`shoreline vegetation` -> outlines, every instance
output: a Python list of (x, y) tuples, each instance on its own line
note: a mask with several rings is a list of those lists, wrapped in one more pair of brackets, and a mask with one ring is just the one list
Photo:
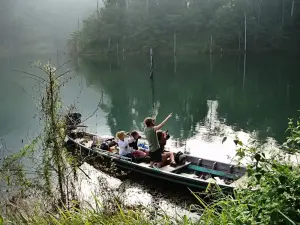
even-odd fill
[[(68, 153), (64, 141), (67, 130), (65, 123), (65, 117), (71, 111), (76, 111), (76, 107), (72, 106), (65, 108), (60, 99), (60, 90), (69, 79), (71, 70), (60, 72), (61, 67), (55, 68), (50, 63), (44, 64), (37, 62), (32, 65), (43, 72), (46, 76), (40, 76), (30, 73), (22, 73), (34, 78), (45, 87), (41, 93), (41, 99), (37, 99), (37, 104), (40, 108), (40, 118), (45, 124), (43, 134), (37, 137), (17, 153), (4, 158), (0, 170), (0, 182), (7, 187), (7, 191), (0, 194), (7, 197), (6, 201), (2, 201), (0, 208), (0, 224), (91, 224), (183, 224), (187, 225), (202, 224), (300, 224), (300, 166), (286, 159), (293, 157), (297, 158), (300, 152), (300, 120), (290, 120), (287, 131), (288, 137), (285, 142), (280, 148), (283, 154), (277, 154), (277, 150), (266, 155), (261, 146), (249, 147), (238, 140), (234, 140), (237, 147), (236, 158), (240, 163), (243, 159), (250, 160), (247, 169), (247, 178), (242, 188), (237, 188), (232, 196), (222, 194), (218, 187), (214, 185), (209, 186), (204, 192), (195, 193), (191, 192), (198, 201), (198, 206), (194, 206), (201, 217), (191, 219), (189, 215), (179, 216), (171, 216), (157, 208), (149, 208), (140, 206), (129, 207), (124, 204), (121, 198), (109, 189), (98, 194), (102, 201), (98, 200), (96, 195), (94, 206), (88, 201), (89, 207), (85, 207), (81, 204), (75, 191), (78, 181), (78, 173), (83, 170), (79, 167), (88, 159), (83, 159), (78, 155)], [(34, 178), (26, 175), (29, 171), (23, 163), (24, 159), (32, 159), (35, 166), (30, 168), (30, 174), (35, 174)], [(34, 156), (38, 153), (41, 157), (41, 161), (37, 162)], [(210, 196), (209, 202), (202, 196)], [(222, 142), (228, 141), (225, 136)], [(115, 169), (112, 164), (111, 172)], [(99, 184), (106, 184), (102, 180)]]
[(93, 14), (81, 23), (78, 20), (78, 30), (71, 35), (68, 45), (73, 55), (90, 54), (98, 53), (106, 55), (113, 52), (118, 55), (128, 52), (148, 52), (151, 47), (157, 52), (171, 52), (175, 55), (181, 52), (193, 52), (211, 54), (227, 53), (234, 54), (250, 52), (283, 51), (297, 51), (299, 47), (299, 17), (300, 11), (293, 0), (254, 0), (224, 0), (205, 1), (195, 0), (191, 1), (181, 0), (149, 0), (141, 1), (135, 0), (131, 1), (123, 0), (106, 0), (101, 8), (97, 5)]

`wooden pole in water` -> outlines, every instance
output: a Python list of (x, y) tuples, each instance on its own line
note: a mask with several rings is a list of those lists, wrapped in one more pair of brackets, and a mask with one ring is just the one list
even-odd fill
[(241, 50), (241, 33), (239, 31), (239, 54)]
[(244, 54), (244, 64), (243, 77), (243, 89), (245, 85), (246, 73), (246, 51)]
[(174, 72), (176, 75), (177, 71), (177, 59), (175, 53), (174, 55)]
[(150, 78), (151, 82), (152, 96), (152, 107), (153, 111), (152, 114), (154, 114), (154, 110), (155, 106), (154, 101), (154, 94), (155, 96), (154, 89), (154, 65), (153, 50), (154, 49), (150, 48)]
[(97, 0), (97, 15), (99, 21), (99, 0)]
[(291, 14), (291, 18), (293, 16), (294, 12), (294, 10), (295, 0), (292, 1)]
[(118, 68), (120, 63), (119, 60), (119, 42), (117, 42), (117, 56), (118, 66)]
[(244, 19), (245, 32), (244, 37), (245, 41), (244, 46), (244, 50), (246, 53), (247, 47), (247, 16), (245, 10), (244, 13), (245, 21)]
[(174, 43), (173, 52), (175, 56), (176, 53), (176, 33), (174, 28), (174, 35), (173, 40), (174, 38)]
[(212, 54), (212, 47), (213, 37), (211, 35), (210, 44), (210, 54)]
[(153, 79), (154, 71), (154, 65), (153, 54), (153, 50), (154, 49), (150, 48), (150, 79)]
[(124, 35), (123, 40), (123, 45), (122, 43), (123, 49), (122, 50), (123, 56), (122, 54), (123, 58), (123, 62), (125, 58), (124, 56), (125, 48), (124, 48), (126, 37)]
[(285, 2), (286, 1), (282, 0), (282, 28), (284, 25), (284, 18), (285, 6)]
[(108, 44), (108, 53), (110, 51), (111, 39), (109, 37)]

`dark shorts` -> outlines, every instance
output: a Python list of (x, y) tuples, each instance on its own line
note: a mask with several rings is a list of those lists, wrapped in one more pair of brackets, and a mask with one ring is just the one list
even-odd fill
[(149, 154), (151, 161), (156, 162), (162, 162), (162, 151), (163, 150), (159, 149), (155, 151), (150, 152), (152, 151), (149, 152)]

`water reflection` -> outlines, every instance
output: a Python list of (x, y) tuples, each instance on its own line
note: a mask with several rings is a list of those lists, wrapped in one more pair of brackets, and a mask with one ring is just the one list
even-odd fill
[[(147, 116), (157, 116), (158, 121), (162, 120), (169, 112), (173, 112), (174, 118), (168, 122), (166, 127), (172, 135), (173, 144), (196, 155), (203, 154), (209, 158), (219, 158), (224, 161), (225, 154), (232, 155), (234, 151), (234, 145), (220, 145), (222, 137), (228, 133), (234, 138), (237, 134), (243, 139), (254, 138), (262, 142), (266, 142), (270, 136), (279, 141), (284, 141), (283, 135), (288, 117), (295, 116), (298, 104), (294, 97), (300, 92), (295, 85), (300, 82), (296, 75), (296, 68), (297, 62), (288, 59), (281, 60), (274, 66), (274, 62), (280, 59), (275, 57), (244, 56), (243, 71), (239, 71), (239, 62), (238, 57), (196, 56), (176, 56), (176, 62), (173, 56), (160, 58), (159, 55), (155, 57), (156, 64), (153, 82), (149, 77), (149, 57), (146, 55), (137, 57), (127, 57), (121, 62), (108, 58), (104, 60), (92, 59), (85, 59), (81, 68), (81, 73), (87, 78), (87, 85), (91, 85), (95, 90), (106, 94), (107, 104), (101, 104), (101, 109), (107, 113), (107, 123), (113, 135), (119, 130), (143, 129), (142, 121)], [(203, 152), (214, 152), (210, 156)], [(247, 85), (246, 81), (246, 62), (247, 64)], [(174, 62), (176, 66), (176, 73), (174, 73)]]

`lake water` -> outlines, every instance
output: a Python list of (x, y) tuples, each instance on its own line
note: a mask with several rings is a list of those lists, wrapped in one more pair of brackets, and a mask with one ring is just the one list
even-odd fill
[[(300, 79), (297, 70), (298, 61), (296, 56), (268, 55), (248, 55), (245, 64), (243, 56), (236, 56), (178, 55), (175, 62), (173, 56), (163, 55), (155, 55), (155, 69), (153, 82), (149, 75), (149, 58), (147, 54), (135, 56), (117, 56), (112, 54), (104, 60), (97, 57), (80, 59), (77, 63), (68, 64), (64, 69), (77, 68), (72, 79), (62, 90), (63, 101), (65, 106), (75, 103), (83, 118), (94, 115), (84, 123), (89, 126), (89, 130), (100, 134), (113, 135), (120, 130), (143, 130), (143, 119), (148, 116), (155, 116), (158, 122), (162, 120), (172, 111), (173, 116), (168, 122), (165, 127), (171, 135), (170, 147), (174, 147), (201, 157), (221, 161), (229, 161), (228, 156), (232, 157), (235, 152), (235, 146), (232, 140), (237, 137), (245, 142), (251, 139), (266, 145), (271, 146), (284, 141), (288, 118), (297, 117), (300, 106), (298, 99)], [(37, 112), (33, 98), (27, 95), (38, 97), (39, 91), (34, 80), (26, 78), (23, 73), (12, 71), (16, 69), (41, 74), (29, 66), (30, 62), (38, 60), (46, 61), (51, 57), (54, 64), (60, 64), (69, 58), (65, 55), (46, 55), (26, 56), (0, 60), (1, 84), (1, 123), (0, 134), (7, 147), (14, 148), (21, 147), (20, 143), (38, 133), (40, 125), (37, 119), (33, 118)], [(222, 144), (223, 136), (228, 136), (228, 141)], [(95, 114), (92, 113), (99, 107)]]

